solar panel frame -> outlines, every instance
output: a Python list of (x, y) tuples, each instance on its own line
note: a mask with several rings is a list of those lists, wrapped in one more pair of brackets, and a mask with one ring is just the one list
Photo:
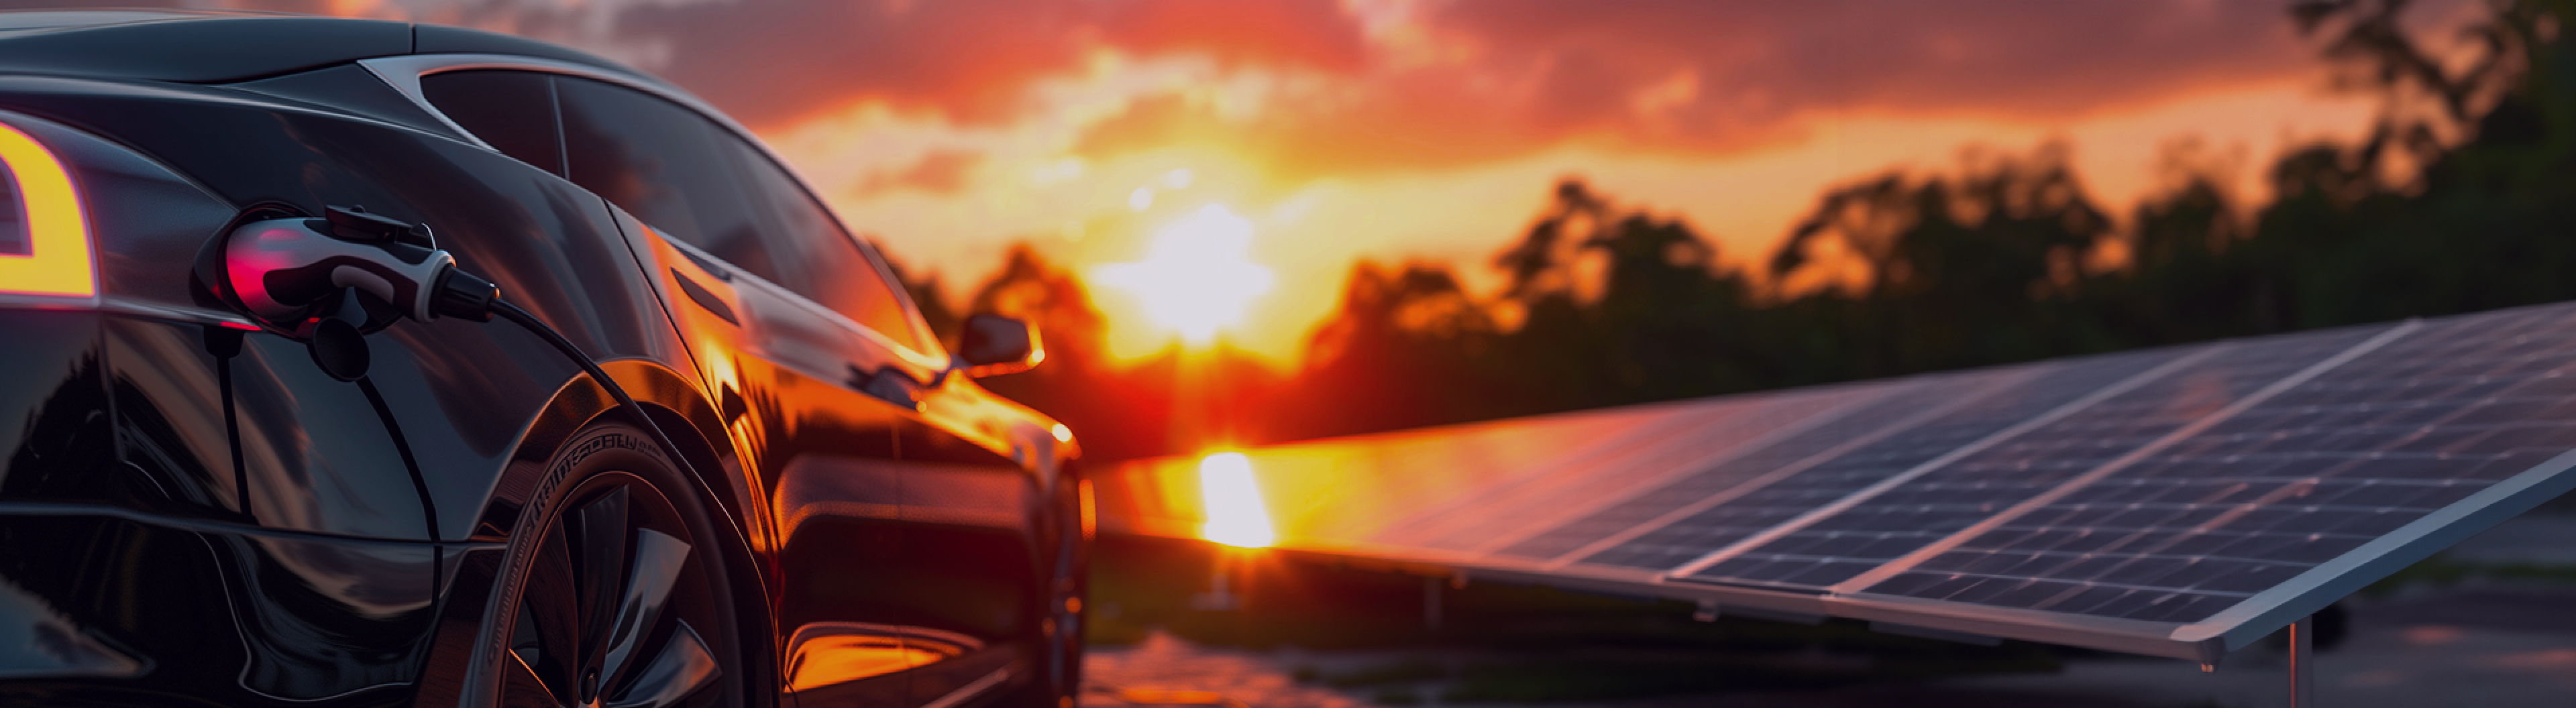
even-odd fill
[(2315, 612), (2385, 576), (2423, 560), (2497, 524), (2576, 489), (2576, 476), (2565, 473), (2576, 466), (2576, 450), (2570, 450), (2522, 473), (2515, 475), (2440, 509), (2234, 605), (2205, 620), (2180, 626), (2169, 635), (2180, 642), (2220, 642), (2228, 649), (2244, 646), (2289, 623)]

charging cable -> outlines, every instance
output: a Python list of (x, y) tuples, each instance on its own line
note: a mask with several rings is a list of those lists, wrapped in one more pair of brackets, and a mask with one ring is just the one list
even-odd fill
[(645, 409), (616, 383), (603, 369), (569, 340), (529, 312), (511, 303), (496, 298), (492, 300), (489, 312), (514, 323), (545, 340), (581, 367), (616, 399), (618, 404), (630, 411), (636, 421), (683, 468), (688, 468), (688, 462), (679, 449), (654, 423)]

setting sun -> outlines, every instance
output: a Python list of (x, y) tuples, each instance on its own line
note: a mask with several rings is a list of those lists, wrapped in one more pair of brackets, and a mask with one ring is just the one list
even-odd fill
[(1262, 494), (1255, 480), (1249, 459), (1241, 453), (1227, 452), (1207, 455), (1200, 463), (1200, 479), (1206, 523), (1202, 531), (1202, 538), (1218, 543), (1245, 548), (1261, 548), (1273, 545), (1277, 539)]
[[(1132, 293), (1140, 300), (1146, 313), (1155, 323), (1172, 330), (1194, 345), (1211, 341), (1219, 329), (1237, 323), (1252, 300), (1271, 288), (1274, 278), (1270, 270), (1247, 259), (1254, 233), (1252, 223), (1221, 205), (1211, 204), (1158, 231), (1144, 261), (1103, 265), (1092, 271), (1095, 281)], [(1151, 202), (1149, 188), (1139, 188), (1144, 201)]]

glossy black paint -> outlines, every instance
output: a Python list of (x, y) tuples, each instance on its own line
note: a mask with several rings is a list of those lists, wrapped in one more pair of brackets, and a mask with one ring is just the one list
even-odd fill
[(412, 52), (412, 29), (406, 22), (266, 15), (211, 15), (140, 10), (108, 10), (77, 13), (16, 13), (0, 18), (0, 28), (20, 30), (8, 42), (0, 43), (0, 71), (192, 82), (232, 81), (290, 72), (366, 57), (406, 54)]
[[(719, 550), (745, 621), (785, 694), (797, 661), (843, 667), (797, 680), (799, 706), (917, 707), (1006, 669), (1018, 684), (1043, 676), (1063, 597), (1080, 592), (1080, 509), (1069, 464), (1075, 449), (1050, 437), (1051, 420), (986, 393), (937, 353), (901, 352), (790, 292), (691, 251), (553, 172), (474, 146), (352, 60), (417, 52), (514, 54), (622, 70), (579, 52), (467, 30), (313, 18), (189, 18), (168, 13), (62, 13), (62, 29), (0, 39), (0, 121), (29, 132), (71, 164), (97, 234), (103, 300), (97, 310), (31, 310), (0, 302), (0, 546), (0, 636), (45, 638), (0, 648), (0, 704), (452, 705), (459, 662), (482, 628), (497, 561), (541, 464), (572, 431), (613, 410), (605, 391), (532, 335), (506, 326), (453, 320), (399, 321), (367, 337), (372, 364), (358, 383), (339, 382), (317, 368), (302, 341), (246, 327), (190, 280), (204, 243), (252, 206), (311, 214), (346, 205), (434, 229), (439, 246), (579, 345), (649, 409), (700, 478), (687, 495), (731, 524)], [(0, 26), (41, 24), (27, 15), (0, 12)]]

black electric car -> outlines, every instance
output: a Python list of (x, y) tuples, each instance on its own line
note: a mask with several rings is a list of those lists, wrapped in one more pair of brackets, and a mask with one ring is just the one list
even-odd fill
[(422, 24), (277, 15), (124, 11), (0, 12), (0, 450), (0, 705), (862, 706), (866, 707), (1068, 706), (1076, 686), (1090, 510), (1068, 429), (979, 388), (974, 378), (1025, 369), (1043, 356), (1025, 324), (993, 316), (970, 318), (949, 352), (875, 255), (747, 131), (671, 84), (591, 55), (508, 36)]

